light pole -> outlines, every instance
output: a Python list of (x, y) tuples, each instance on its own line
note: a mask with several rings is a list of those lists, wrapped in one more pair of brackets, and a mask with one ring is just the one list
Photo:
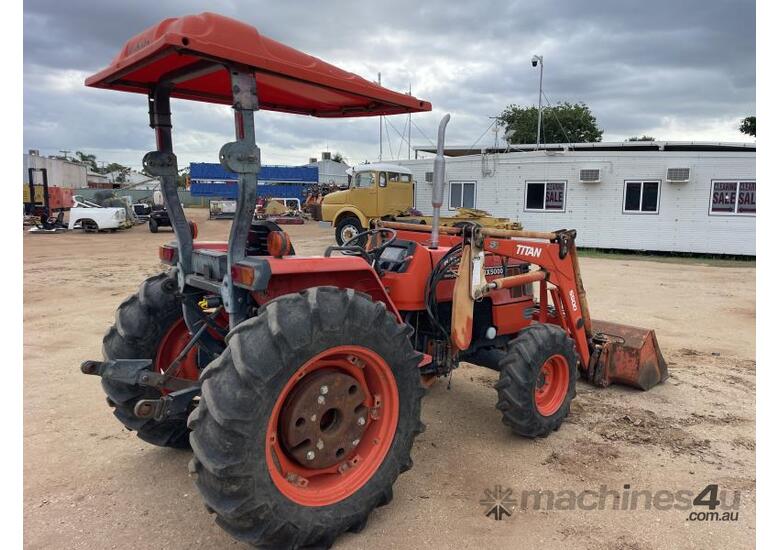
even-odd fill
[(543, 56), (533, 55), (531, 62), (532, 66), (536, 67), (538, 63), (540, 67), (539, 92), (538, 107), (537, 135), (536, 146), (536, 150), (539, 150), (540, 145), (542, 114), (542, 89), (543, 67)]

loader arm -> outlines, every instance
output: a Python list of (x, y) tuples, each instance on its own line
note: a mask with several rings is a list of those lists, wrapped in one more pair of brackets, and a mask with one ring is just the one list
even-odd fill
[[(464, 228), (464, 245), (470, 244), (472, 269), (459, 270), (458, 278), (469, 278), (455, 288), (467, 288), (471, 293), (453, 296), (452, 341), (458, 349), (465, 350), (470, 343), (461, 337), (472, 332), (462, 324), (471, 322), (471, 315), (462, 313), (473, 306), (473, 302), (499, 289), (511, 288), (532, 283), (539, 283), (539, 304), (533, 319), (539, 323), (552, 323), (560, 325), (574, 341), (579, 356), (581, 373), (591, 383), (604, 387), (612, 383), (618, 383), (646, 390), (669, 378), (667, 366), (658, 346), (654, 331), (615, 323), (591, 320), (587, 297), (581, 275), (575, 242), (576, 230), (561, 230), (550, 233), (486, 228)], [(484, 280), (483, 252), (536, 265), (538, 269), (523, 274), (499, 278), (488, 282)], [(554, 315), (548, 310), (548, 296), (552, 303)]]

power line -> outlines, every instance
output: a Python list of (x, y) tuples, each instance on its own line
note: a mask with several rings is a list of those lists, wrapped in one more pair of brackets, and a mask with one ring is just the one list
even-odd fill
[(545, 93), (543, 93), (545, 99), (558, 124), (566, 138), (568, 144), (571, 146), (572, 142), (568, 134), (558, 118), (556, 113), (549, 99)]
[(495, 124), (492, 120), (490, 124), (485, 130), (469, 148), (469, 150), (473, 149), (474, 147)]
[(432, 146), (436, 147), (436, 145), (417, 125), (412, 119), (412, 124), (418, 131)]

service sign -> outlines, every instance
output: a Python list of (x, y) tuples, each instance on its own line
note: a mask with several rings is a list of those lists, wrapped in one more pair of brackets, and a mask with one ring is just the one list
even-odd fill
[(546, 210), (564, 210), (565, 182), (548, 182), (546, 186)]

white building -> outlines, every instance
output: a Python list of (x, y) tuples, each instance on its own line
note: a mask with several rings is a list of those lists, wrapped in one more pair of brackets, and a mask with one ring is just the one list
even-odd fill
[(318, 183), (323, 184), (329, 184), (346, 185), (348, 181), (346, 170), (351, 167), (345, 163), (332, 160), (330, 152), (322, 152), (320, 161), (315, 158), (311, 158), (307, 166), (316, 166), (318, 169)]
[(29, 185), (29, 168), (34, 168), (33, 172), (34, 184), (42, 184), (42, 174), (39, 169), (46, 169), (47, 181), (49, 186), (77, 189), (87, 187), (87, 169), (84, 165), (74, 161), (69, 161), (41, 156), (37, 150), (30, 150), (29, 154), (23, 154), (23, 182)]
[[(756, 175), (755, 144), (680, 142), (627, 142), (623, 143), (590, 143), (563, 145), (543, 145), (539, 152), (534, 145), (513, 145), (510, 152), (478, 151), (457, 147), (447, 147), (445, 202), (442, 208), (444, 215), (461, 206), (478, 208), (520, 222), (528, 230), (576, 229), (578, 246), (597, 248), (744, 255), (755, 256)], [(433, 158), (396, 161), (412, 170), (416, 183), (416, 208), (430, 214)], [(418, 147), (415, 154), (434, 153), (435, 149)]]

